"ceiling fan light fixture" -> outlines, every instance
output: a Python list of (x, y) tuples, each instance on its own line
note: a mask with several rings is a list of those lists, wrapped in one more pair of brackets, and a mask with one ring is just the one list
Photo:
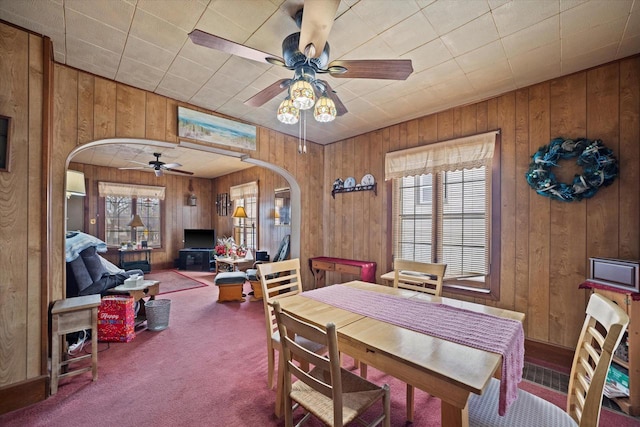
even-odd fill
[(319, 122), (330, 122), (334, 120), (337, 114), (337, 112), (334, 101), (325, 95), (321, 96), (315, 104), (314, 111), (314, 118)]
[(293, 102), (290, 98), (286, 98), (286, 99), (282, 101), (277, 110), (277, 119), (281, 122), (285, 124), (296, 124), (299, 119), (299, 110), (294, 106)]
[(154, 169), (155, 176), (158, 177), (162, 176), (163, 174), (163, 173), (162, 169), (158, 168), (156, 169)]
[(290, 90), (290, 97), (292, 101), (294, 106), (300, 110), (307, 110), (312, 108), (315, 102), (315, 93), (313, 87), (308, 81), (300, 79), (302, 80), (297, 80), (291, 85)]

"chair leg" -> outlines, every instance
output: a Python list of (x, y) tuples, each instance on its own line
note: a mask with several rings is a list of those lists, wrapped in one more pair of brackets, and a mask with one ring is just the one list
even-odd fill
[(290, 405), (290, 399), (284, 396), (285, 392), (284, 387), (284, 359), (279, 352), (278, 363), (278, 373), (277, 377), (276, 398), (275, 409), (274, 411), (275, 415), (278, 419), (282, 417), (284, 408), (285, 402), (289, 401)]
[(385, 391), (385, 393), (383, 399), (383, 409), (385, 414), (385, 418), (383, 422), (383, 426), (386, 427), (390, 427), (391, 425), (390, 421), (391, 415), (391, 405), (390, 390), (389, 386), (386, 384), (382, 387)]
[(271, 348), (268, 348), (268, 389), (272, 389), (274, 385), (275, 365), (275, 351), (273, 347), (269, 347)]
[(412, 386), (408, 384), (406, 386), (406, 409), (407, 415), (406, 413), (407, 422), (413, 422), (414, 414), (414, 394), (415, 390), (413, 386)]

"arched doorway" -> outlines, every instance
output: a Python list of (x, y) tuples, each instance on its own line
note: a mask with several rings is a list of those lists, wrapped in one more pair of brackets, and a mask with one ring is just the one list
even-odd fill
[[(300, 224), (301, 218), (300, 187), (295, 178), (287, 171), (270, 163), (254, 159), (243, 153), (218, 149), (198, 148), (189, 143), (189, 146), (161, 141), (144, 139), (114, 138), (94, 141), (75, 148), (68, 156), (66, 162), (67, 170), (70, 163), (77, 159), (82, 152), (110, 145), (134, 146), (145, 147), (145, 151), (150, 155), (155, 151), (164, 150), (168, 153), (174, 150), (186, 150), (197, 153), (200, 161), (207, 163), (207, 156), (226, 156), (228, 164), (231, 159), (235, 162), (240, 162), (247, 168), (258, 166), (281, 176), (287, 183), (291, 190), (291, 257), (298, 257), (300, 253)], [(190, 169), (194, 164), (189, 164), (179, 169)], [(65, 215), (67, 215), (67, 207), (65, 203)], [(216, 215), (212, 211), (210, 215)]]

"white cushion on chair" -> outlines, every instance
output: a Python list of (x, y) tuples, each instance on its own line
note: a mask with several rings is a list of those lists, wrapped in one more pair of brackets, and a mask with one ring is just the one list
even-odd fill
[(498, 409), (500, 381), (493, 378), (485, 391), (482, 395), (471, 394), (468, 405), (470, 426), (477, 427), (540, 427), (544, 426), (563, 427), (577, 427), (578, 425), (563, 409), (545, 400), (520, 389), (518, 391), (518, 398), (508, 409), (505, 416), (498, 416)]

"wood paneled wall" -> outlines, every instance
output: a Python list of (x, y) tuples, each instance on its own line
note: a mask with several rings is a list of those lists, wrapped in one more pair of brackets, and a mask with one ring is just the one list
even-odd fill
[[(47, 334), (42, 321), (43, 294), (41, 284), (41, 226), (43, 219), (44, 201), (42, 195), (42, 168), (43, 48), (43, 39), (7, 25), (0, 23), (0, 88), (0, 115), (11, 117), (10, 140), (10, 171), (0, 171), (0, 390), (4, 385), (22, 382), (42, 376), (46, 369), (46, 359), (42, 357), (42, 336)], [(0, 394), (0, 412), (4, 406), (4, 397)]]
[[(173, 268), (175, 259), (179, 257), (179, 249), (183, 249), (183, 229), (188, 228), (211, 228), (215, 211), (215, 202), (212, 198), (212, 181), (208, 179), (194, 178), (177, 175), (168, 174), (158, 177), (149, 172), (133, 170), (120, 170), (113, 168), (71, 163), (68, 168), (84, 172), (87, 189), (84, 206), (85, 210), (84, 232), (103, 238), (105, 229), (104, 220), (101, 214), (104, 208), (99, 205), (105, 199), (100, 199), (98, 193), (98, 185), (100, 181), (159, 186), (165, 187), (165, 199), (162, 203), (162, 213), (163, 229), (162, 248), (154, 249), (152, 253), (152, 269)], [(187, 206), (187, 198), (190, 193), (188, 189), (190, 180), (194, 193), (198, 197), (197, 206)], [(117, 264), (118, 260), (118, 253), (111, 248), (106, 255), (109, 260)], [(96, 220), (93, 225), (91, 220)]]
[[(326, 255), (375, 261), (378, 265), (377, 276), (391, 269), (389, 246), (391, 231), (388, 226), (391, 208), (389, 184), (384, 182), (384, 153), (500, 128), (502, 132), (501, 159), (501, 300), (496, 302), (477, 299), (478, 302), (526, 312), (526, 338), (567, 348), (574, 348), (584, 317), (586, 292), (577, 287), (588, 276), (588, 258), (594, 256), (640, 260), (640, 128), (640, 57), (636, 56), (508, 93), (489, 100), (447, 110), (329, 145), (325, 149), (324, 187), (329, 189), (335, 179), (353, 176), (358, 180), (366, 173), (372, 173), (378, 181), (378, 195), (368, 192), (336, 194), (335, 201), (327, 191), (324, 196), (324, 246)], [(613, 150), (620, 163), (620, 176), (612, 185), (599, 191), (593, 198), (580, 202), (567, 203), (552, 201), (536, 194), (527, 184), (524, 177), (533, 153), (552, 138), (560, 137), (600, 139)], [(571, 182), (573, 172), (582, 172), (570, 161), (565, 161), (557, 171), (562, 182)], [(332, 273), (326, 281), (338, 282), (347, 278)]]

